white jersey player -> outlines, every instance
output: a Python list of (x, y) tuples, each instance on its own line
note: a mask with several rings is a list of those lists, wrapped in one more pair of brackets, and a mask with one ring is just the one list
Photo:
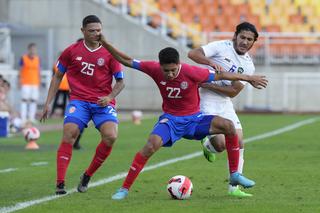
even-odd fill
[[(247, 22), (243, 22), (236, 27), (236, 31), (232, 40), (227, 40), (215, 41), (196, 49), (190, 51), (188, 55), (191, 59), (198, 63), (208, 66), (217, 71), (223, 71), (239, 73), (251, 75), (256, 71), (252, 60), (248, 53), (251, 48), (258, 37), (258, 34), (255, 26)], [(240, 151), (238, 172), (242, 173), (244, 161), (244, 150), (242, 126), (233, 106), (231, 99), (240, 93), (247, 82), (222, 80), (215, 82), (202, 84), (200, 90), (200, 108), (203, 113), (213, 115), (218, 115), (232, 121), (236, 129), (239, 139), (240, 147)], [(225, 149), (225, 140), (224, 135), (215, 135), (208, 138), (202, 142), (205, 157), (211, 162), (215, 159), (214, 153), (221, 152)], [(247, 197), (252, 195), (242, 191), (236, 186), (229, 185), (228, 194), (239, 197)]]

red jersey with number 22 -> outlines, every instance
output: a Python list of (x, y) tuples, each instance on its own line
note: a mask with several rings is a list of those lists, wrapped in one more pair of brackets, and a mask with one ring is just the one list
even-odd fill
[(163, 100), (162, 107), (163, 111), (172, 115), (177, 116), (182, 116), (191, 115), (200, 112), (199, 104), (200, 100), (198, 91), (199, 83), (207, 82), (209, 78), (209, 71), (210, 70), (186, 64), (181, 64), (180, 69), (176, 78), (172, 80), (166, 80), (160, 66), (159, 62), (151, 61), (141, 61), (134, 60), (134, 68), (138, 69), (143, 72), (147, 74), (154, 80), (158, 87), (160, 91)]

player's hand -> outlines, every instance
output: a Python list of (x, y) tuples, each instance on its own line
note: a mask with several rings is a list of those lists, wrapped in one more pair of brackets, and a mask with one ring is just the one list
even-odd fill
[(49, 110), (49, 106), (45, 105), (42, 112), (40, 119), (40, 122), (45, 122), (45, 121), (48, 117)]
[(104, 97), (99, 97), (98, 101), (97, 102), (98, 105), (103, 106), (103, 107), (108, 105), (112, 100), (113, 99), (108, 96), (102, 96)]
[(212, 62), (211, 64), (210, 62), (210, 66), (213, 68), (215, 68), (213, 69), (219, 72), (225, 71), (222, 67)]
[(100, 44), (105, 43), (107, 42), (104, 35), (102, 34), (99, 35), (99, 40)]
[(268, 79), (267, 81), (266, 76), (257, 75), (254, 75), (250, 76), (250, 78), (249, 83), (254, 87), (258, 89), (266, 88), (268, 83)]

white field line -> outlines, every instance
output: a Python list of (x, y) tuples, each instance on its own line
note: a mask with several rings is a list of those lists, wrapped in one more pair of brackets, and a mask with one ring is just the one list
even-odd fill
[(0, 173), (7, 173), (12, 172), (18, 170), (18, 168), (6, 168), (8, 169), (4, 169), (0, 170)]
[[(0, 208), (0, 213), (8, 213), (27, 208), (34, 205), (53, 200), (69, 195), (76, 192), (76, 187), (68, 191), (67, 195), (62, 195), (56, 196), (58, 195), (47, 196), (39, 199), (22, 202), (18, 203), (14, 205)], [(298, 128), (305, 125), (311, 124), (318, 121), (320, 118), (313, 118), (295, 123), (276, 130), (259, 135), (249, 138), (243, 142), (248, 143), (266, 138), (272, 137)], [(156, 169), (160, 167), (164, 166), (178, 162), (194, 158), (202, 155), (202, 152), (197, 152), (177, 158), (170, 159), (153, 165), (147, 166), (142, 170), (142, 172)], [(98, 186), (105, 184), (122, 179), (127, 175), (127, 172), (123, 172), (113, 176), (94, 182), (90, 183), (90, 188)]]
[(40, 162), (33, 162), (29, 165), (34, 166), (44, 166), (48, 165), (48, 162), (42, 161)]
[[(4, 169), (0, 170), (0, 173), (6, 173), (13, 172), (18, 170), (18, 168), (6, 168), (8, 169)], [(48, 162), (34, 162), (29, 165), (33, 166), (44, 166), (48, 165)]]

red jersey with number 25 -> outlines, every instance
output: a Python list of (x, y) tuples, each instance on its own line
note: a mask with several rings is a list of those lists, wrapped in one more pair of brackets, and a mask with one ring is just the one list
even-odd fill
[(151, 61), (142, 61), (134, 60), (133, 67), (147, 74), (154, 80), (158, 87), (160, 91), (163, 100), (162, 107), (163, 111), (172, 115), (178, 116), (182, 116), (191, 115), (199, 112), (199, 101), (200, 103), (198, 88), (200, 83), (207, 82), (209, 78), (209, 71), (210, 70), (186, 64), (181, 64), (179, 72), (176, 78), (172, 80), (166, 80), (160, 66), (159, 62)]
[[(114, 74), (123, 70), (121, 66), (106, 49), (101, 46), (94, 50), (89, 49), (83, 41), (73, 44), (64, 50), (58, 60), (57, 66), (60, 72), (66, 72), (68, 81), (70, 88), (70, 100), (81, 100), (96, 103), (99, 97), (106, 96), (112, 92), (112, 82)], [(115, 105), (115, 99), (109, 104)]]

